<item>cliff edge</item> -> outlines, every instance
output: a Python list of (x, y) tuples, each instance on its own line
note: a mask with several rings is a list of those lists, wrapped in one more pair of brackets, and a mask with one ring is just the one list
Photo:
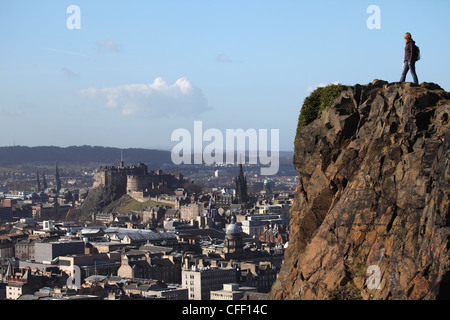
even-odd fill
[(268, 297), (276, 299), (450, 299), (450, 215), (449, 211), (450, 189), (449, 151), (450, 137), (450, 94), (435, 84), (390, 83), (375, 79), (371, 84), (346, 87), (330, 107), (325, 109), (317, 119), (299, 129), (295, 142), (294, 165), (299, 175), (294, 205), (291, 209), (291, 232), (283, 266)]

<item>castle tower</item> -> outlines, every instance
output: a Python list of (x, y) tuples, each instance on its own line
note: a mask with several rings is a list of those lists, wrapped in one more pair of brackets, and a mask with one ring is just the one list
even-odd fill
[(241, 162), (239, 165), (239, 173), (236, 179), (235, 179), (237, 203), (246, 203), (248, 200), (247, 186), (247, 182), (245, 177), (243, 173), (243, 169), (242, 164)]
[(55, 183), (57, 192), (59, 192), (61, 189), (61, 182), (58, 168), (58, 164), (56, 162), (55, 173)]

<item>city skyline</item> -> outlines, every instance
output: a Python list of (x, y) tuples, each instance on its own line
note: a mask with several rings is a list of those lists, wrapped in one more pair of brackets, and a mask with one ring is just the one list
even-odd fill
[[(400, 78), (404, 47), (403, 34), (409, 30), (421, 49), (422, 58), (416, 66), (420, 82), (435, 82), (448, 91), (450, 84), (447, 76), (450, 66), (443, 63), (449, 44), (441, 40), (449, 28), (446, 16), (450, 3), (443, 1), (424, 2), (418, 1), (333, 1), (311, 2), (299, 1), (191, 2), (175, 1), (170, 3), (149, 1), (118, 2), (94, 1), (45, 1), (41, 2), (7, 1), (0, 5), (0, 27), (3, 31), (3, 45), (0, 51), (0, 119), (0, 145), (54, 145), (64, 147), (74, 145), (98, 145), (122, 148), (132, 147), (170, 150), (177, 143), (170, 140), (172, 132), (181, 128), (193, 131), (194, 121), (202, 121), (205, 129), (216, 128), (224, 133), (226, 129), (280, 129), (280, 151), (292, 151), (299, 112), (304, 99), (315, 87), (337, 82), (349, 85), (370, 83), (374, 78), (396, 83)], [(378, 26), (370, 27), (374, 13), (368, 9), (373, 5), (379, 9)], [(70, 5), (79, 7), (79, 25), (71, 29), (69, 24), (77, 22)]]

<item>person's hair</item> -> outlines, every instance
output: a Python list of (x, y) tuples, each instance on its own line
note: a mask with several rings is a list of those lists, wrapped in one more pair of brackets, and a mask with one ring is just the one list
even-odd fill
[(406, 33), (405, 34), (405, 39), (412, 39), (412, 37), (410, 33), (408, 32)]

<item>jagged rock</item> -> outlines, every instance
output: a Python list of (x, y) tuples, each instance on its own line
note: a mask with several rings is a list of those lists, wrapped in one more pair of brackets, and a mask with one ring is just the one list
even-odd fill
[(273, 299), (429, 299), (450, 298), (450, 215), (449, 211), (450, 189), (449, 151), (450, 137), (449, 115), (450, 111), (450, 95), (434, 83), (424, 83), (420, 86), (409, 83), (392, 83), (376, 80), (369, 85), (356, 85), (343, 92), (331, 107), (323, 111), (321, 117), (301, 129), (296, 139), (294, 165), (299, 174), (299, 181), (291, 213), (291, 233), (283, 267), (269, 296)]
[(89, 193), (79, 210), (81, 217), (85, 218), (89, 217), (94, 213), (102, 212), (106, 207), (121, 197), (122, 193), (118, 191), (116, 187), (108, 185), (108, 186), (101, 185), (97, 187), (90, 189)]

